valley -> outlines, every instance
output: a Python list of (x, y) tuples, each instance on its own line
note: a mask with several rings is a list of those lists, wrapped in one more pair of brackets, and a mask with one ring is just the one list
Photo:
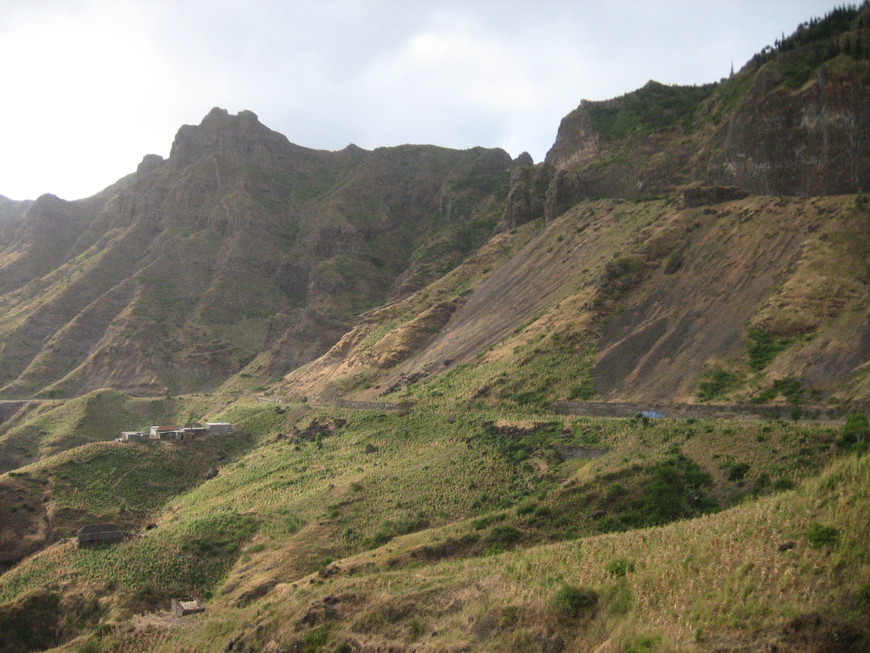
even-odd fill
[[(322, 152), (294, 145), (246, 110), (234, 115), (218, 107), (177, 133), (170, 157), (146, 156), (135, 172), (91, 198), (70, 202), (48, 195), (26, 202), (0, 201), (0, 650), (91, 653), (509, 651), (528, 653), (860, 652), (870, 647), (870, 252), (869, 51), (870, 9), (866, 3), (808, 23), (721, 81), (693, 88), (651, 83), (618, 99), (582, 103), (566, 117), (544, 162), (492, 149), (453, 150), (427, 145)], [(121, 432), (193, 423), (230, 423), (233, 430), (191, 439), (114, 441)], [(79, 548), (77, 531), (111, 523), (124, 539)], [(175, 617), (169, 607), (180, 598), (196, 600), (205, 611)]]

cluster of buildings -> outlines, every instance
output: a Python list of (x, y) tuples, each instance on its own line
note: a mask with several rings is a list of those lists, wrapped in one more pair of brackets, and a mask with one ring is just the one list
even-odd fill
[(180, 426), (151, 426), (149, 431), (122, 431), (120, 437), (116, 438), (115, 442), (129, 442), (151, 440), (176, 441), (187, 441), (210, 435), (232, 434), (233, 430), (232, 424), (223, 422), (209, 422), (204, 425), (195, 422)]

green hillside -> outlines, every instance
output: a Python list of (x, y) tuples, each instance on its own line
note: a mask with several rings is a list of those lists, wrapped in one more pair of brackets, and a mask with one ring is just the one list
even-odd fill
[[(654, 594), (654, 560), (667, 565), (653, 547), (668, 547), (658, 538), (646, 540), (641, 529), (680, 520), (682, 533), (730, 533), (762, 511), (779, 525), (738, 543), (747, 554), (766, 547), (774, 557), (781, 540), (800, 538), (800, 556), (820, 556), (802, 533), (808, 519), (836, 528), (839, 571), (855, 585), (826, 587), (840, 606), (857, 596), (864, 560), (855, 510), (866, 512), (866, 457), (849, 456), (841, 426), (708, 420), (566, 418), (528, 410), (458, 410), (455, 402), (444, 398), (398, 412), (316, 408), (239, 404), (224, 415), (240, 424), (241, 434), (219, 442), (161, 446), (108, 444), (80, 448), (4, 476), (2, 481), (36, 485), (49, 479), (57, 513), (124, 521), (125, 513), (154, 521), (158, 527), (106, 549), (78, 550), (73, 542), (59, 541), (10, 570), (0, 578), (0, 597), (8, 615), (18, 615), (34, 600), (80, 601), (112, 591), (81, 624), (69, 624), (67, 610), (58, 611), (55, 626), (65, 639), (103, 622), (94, 650), (126, 650), (121, 646), (173, 647), (177, 650), (200, 650), (219, 631), (247, 637), (249, 605), (257, 604), (271, 635), (288, 645), (294, 637), (324, 637), (334, 644), (347, 640), (411, 643), (430, 631), (486, 649), (490, 635), (475, 643), (475, 628), (459, 629), (450, 615), (426, 610), (423, 596), (451, 595), (490, 576), (487, 567), (506, 556), (510, 577), (478, 592), (491, 597), (471, 610), (517, 606), (529, 631), (565, 638), (574, 630), (532, 589), (543, 583), (554, 602), (562, 583), (587, 585), (593, 577), (602, 606), (592, 633), (611, 632), (615, 619), (625, 623), (625, 637), (657, 637), (681, 643), (689, 636), (672, 615), (643, 604), (648, 598), (618, 598), (620, 592), (641, 597)], [(372, 615), (369, 626), (343, 621), (314, 636), (286, 626), (285, 611), (307, 610), (316, 596), (338, 592), (358, 595), (354, 615)], [(208, 613), (195, 622), (168, 622), (157, 628), (130, 619), (138, 612), (166, 609), (170, 597), (190, 594), (208, 600)], [(387, 597), (373, 588), (397, 575), (409, 601), (427, 614), (411, 611), (381, 620)], [(679, 599), (699, 611), (697, 629), (721, 636), (716, 624), (729, 621), (703, 593)], [(627, 589), (618, 577), (606, 584), (607, 565), (623, 557), (645, 573), (644, 588)], [(765, 626), (785, 627), (786, 609), (767, 594), (757, 599)], [(835, 512), (809, 490), (785, 491), (821, 472), (828, 480), (808, 484), (834, 494), (845, 513)], [(586, 561), (582, 574), (555, 565), (541, 577), (537, 570), (576, 549)], [(824, 618), (860, 627), (862, 620), (827, 610)], [(719, 548), (709, 543), (692, 568), (701, 569)], [(219, 475), (203, 483), (201, 473), (217, 458)], [(805, 564), (794, 581), (802, 587), (815, 576)], [(504, 626), (494, 629), (510, 643), (521, 631)], [(738, 582), (754, 587), (766, 566)], [(142, 458), (136, 466), (124, 461), (126, 454)], [(425, 569), (429, 582), (410, 581)], [(604, 455), (585, 459), (582, 447)], [(254, 441), (261, 445), (235, 458)]]

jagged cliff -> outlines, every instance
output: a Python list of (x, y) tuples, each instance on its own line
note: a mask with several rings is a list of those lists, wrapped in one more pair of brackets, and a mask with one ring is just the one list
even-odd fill
[[(474, 366), (462, 374), (469, 399), (493, 401), (527, 394), (542, 402), (571, 397), (639, 401), (687, 401), (729, 397), (736, 401), (787, 400), (777, 388), (794, 381), (803, 401), (832, 399), (859, 404), (869, 401), (870, 317), (865, 306), (870, 292), (870, 224), (864, 191), (870, 175), (870, 90), (869, 7), (862, 10), (837, 9), (824, 20), (809, 22), (774, 48), (766, 49), (729, 79), (699, 87), (667, 87), (652, 81), (637, 91), (606, 102), (584, 102), (563, 120), (555, 143), (541, 165), (524, 155), (517, 158), (497, 237), (453, 274), (403, 303), (367, 314), (325, 357), (287, 376), (282, 389), (298, 395), (355, 391), (362, 396), (388, 392), (465, 364)], [(546, 228), (535, 232), (534, 220), (543, 220)]]
[[(527, 219), (543, 216), (552, 219), (579, 200), (600, 197), (653, 197), (682, 190), (691, 184), (732, 186), (753, 194), (809, 196), (867, 191), (870, 177), (870, 87), (870, 9), (835, 11), (825, 20), (805, 23), (794, 35), (756, 55), (741, 71), (717, 83), (696, 87), (665, 86), (652, 80), (639, 90), (602, 103), (585, 101), (562, 120), (555, 142), (543, 164), (523, 174), (515, 173), (503, 225), (509, 228)], [(543, 203), (531, 203), (526, 195), (529, 187), (545, 188)]]

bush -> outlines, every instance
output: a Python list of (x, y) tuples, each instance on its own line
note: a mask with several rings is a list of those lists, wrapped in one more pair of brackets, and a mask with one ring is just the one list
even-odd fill
[(488, 538), (489, 541), (502, 544), (512, 544), (519, 540), (521, 533), (517, 528), (506, 525), (493, 527), (490, 532)]
[(608, 563), (605, 568), (607, 572), (616, 577), (624, 577), (626, 574), (635, 570), (635, 563), (632, 561), (625, 558), (617, 558)]
[(750, 468), (750, 465), (746, 463), (737, 463), (732, 466), (729, 471), (728, 476), (729, 481), (739, 481), (743, 479)]
[(789, 404), (793, 406), (798, 406), (803, 402), (804, 394), (804, 389), (800, 381), (792, 377), (788, 377), (779, 379), (774, 382), (774, 389), (784, 396)]
[(805, 531), (804, 536), (809, 542), (812, 547), (818, 549), (835, 544), (839, 537), (839, 532), (836, 528), (822, 525), (818, 522), (812, 522)]
[(565, 615), (577, 617), (583, 615), (594, 613), (598, 602), (598, 594), (593, 590), (565, 584), (558, 591), (554, 599), (554, 605), (557, 611)]
[(842, 430), (841, 436), (837, 440), (837, 445), (842, 448), (855, 448), (860, 449), (866, 447), (870, 438), (870, 423), (866, 417), (862, 414), (851, 414), (846, 417), (846, 422)]
[(505, 513), (496, 513), (498, 514), (488, 515), (475, 519), (470, 523), (475, 530), (482, 530), (488, 527), (492, 524), (505, 519)]
[(580, 400), (587, 401), (592, 399), (595, 395), (595, 389), (593, 381), (587, 381), (577, 384), (572, 387), (568, 396), (569, 400)]
[(766, 473), (761, 473), (752, 484), (752, 491), (757, 494), (762, 492), (768, 488), (771, 484), (770, 476)]
[(636, 639), (625, 649), (623, 653), (650, 653), (656, 649), (661, 640), (657, 637), (641, 637)]
[(303, 635), (303, 653), (314, 653), (319, 650), (327, 642), (329, 634), (328, 630), (324, 625), (314, 630), (308, 632)]
[(660, 525), (693, 514), (692, 508), (686, 505), (687, 499), (692, 496), (701, 497), (700, 488), (711, 484), (710, 476), (687, 458), (677, 457), (672, 462), (664, 464), (656, 469), (650, 482), (643, 488), (641, 512), (646, 515), (644, 526), (651, 525)]
[(718, 367), (704, 373), (703, 379), (699, 384), (696, 394), (697, 398), (701, 401), (709, 401), (725, 394), (739, 385), (740, 381), (740, 377), (734, 373)]

